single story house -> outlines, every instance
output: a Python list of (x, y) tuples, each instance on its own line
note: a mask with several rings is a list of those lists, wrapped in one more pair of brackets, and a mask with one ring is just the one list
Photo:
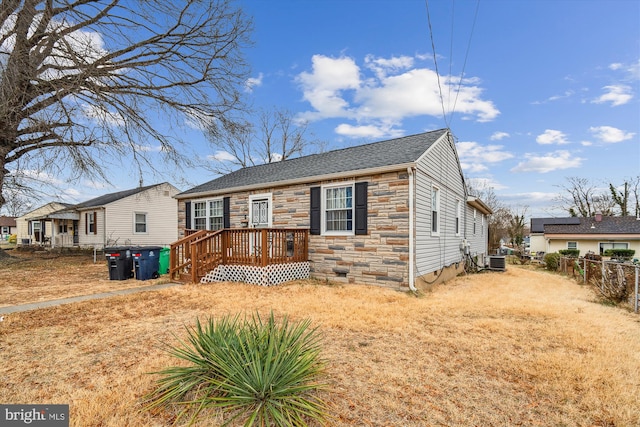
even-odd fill
[(40, 244), (42, 245), (51, 243), (51, 238), (55, 231), (53, 228), (51, 220), (46, 217), (54, 212), (66, 209), (72, 206), (71, 204), (56, 202), (50, 202), (21, 216), (16, 219), (16, 227), (17, 241), (18, 245), (23, 245)]
[[(148, 245), (167, 245), (177, 239), (177, 203), (173, 196), (180, 192), (177, 188), (167, 182), (106, 194), (76, 205), (65, 205), (57, 204), (59, 208), (27, 217), (31, 228), (36, 227), (43, 230), (44, 239), (36, 239), (32, 241), (46, 243), (54, 247), (69, 247), (73, 246), (102, 248), (108, 246), (133, 245), (137, 246)], [(44, 224), (49, 224), (45, 229)]]
[(531, 251), (550, 253), (565, 249), (578, 249), (581, 256), (591, 253), (603, 255), (606, 249), (632, 249), (636, 251), (636, 255), (640, 253), (640, 218), (632, 216), (605, 216), (598, 214), (592, 217), (544, 218), (531, 218)]
[(178, 227), (180, 236), (188, 236), (193, 230), (243, 228), (291, 228), (308, 230), (308, 261), (311, 277), (344, 283), (359, 283), (413, 289), (447, 279), (462, 271), (466, 262), (472, 261), (484, 266), (487, 253), (488, 217), (492, 212), (480, 199), (468, 197), (452, 134), (447, 128), (434, 131), (240, 169), (178, 194)]
[(8, 240), (9, 236), (15, 234), (17, 230), (16, 217), (11, 217), (2, 215), (4, 216), (0, 216), (0, 240)]

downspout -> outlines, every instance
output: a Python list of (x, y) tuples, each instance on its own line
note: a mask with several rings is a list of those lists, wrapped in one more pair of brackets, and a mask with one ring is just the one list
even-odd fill
[(415, 238), (414, 231), (414, 193), (415, 189), (414, 180), (414, 172), (412, 166), (407, 168), (409, 183), (409, 287), (412, 292), (416, 292), (417, 290), (415, 286), (415, 274), (414, 270), (415, 262), (415, 255), (414, 242)]

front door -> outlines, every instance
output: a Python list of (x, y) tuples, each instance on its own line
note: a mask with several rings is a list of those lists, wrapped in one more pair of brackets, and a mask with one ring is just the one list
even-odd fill
[[(250, 196), (249, 217), (249, 228), (268, 228), (272, 226), (271, 215), (271, 194), (259, 194)], [(258, 231), (250, 234), (250, 250), (252, 255), (256, 256), (260, 256), (262, 252), (262, 242), (261, 235)]]

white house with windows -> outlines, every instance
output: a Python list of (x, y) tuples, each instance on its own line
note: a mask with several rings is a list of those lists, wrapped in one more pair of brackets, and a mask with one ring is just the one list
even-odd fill
[(18, 219), (21, 226), (18, 230), (18, 243), (35, 243), (53, 247), (100, 247), (125, 245), (137, 246), (154, 245), (167, 245), (176, 240), (177, 203), (173, 196), (180, 191), (170, 183), (162, 183), (106, 194), (76, 205), (50, 203)]
[(30, 245), (34, 244), (41, 245), (46, 245), (51, 243), (52, 237), (55, 233), (54, 225), (52, 221), (48, 216), (54, 212), (67, 209), (73, 205), (57, 202), (50, 202), (16, 218), (16, 232), (18, 245)]
[(580, 251), (580, 256), (590, 253), (602, 255), (606, 249), (632, 249), (636, 251), (636, 258), (640, 251), (640, 219), (633, 216), (605, 216), (597, 214), (592, 217), (540, 218), (531, 218), (530, 250), (536, 253), (540, 252), (551, 253), (566, 249), (576, 249)]
[(177, 219), (177, 204), (174, 197), (179, 191), (175, 186), (165, 182), (104, 195), (77, 205), (73, 207), (78, 216), (77, 232), (78, 236), (77, 244), (82, 247), (97, 247), (131, 245), (137, 246), (150, 245), (167, 245), (177, 239), (177, 232), (175, 226)]
[(361, 283), (412, 289), (445, 280), (460, 272), (470, 260), (483, 265), (487, 253), (489, 208), (478, 199), (468, 198), (453, 138), (448, 129), (435, 131), (240, 169), (178, 194), (178, 230), (181, 237), (190, 234), (193, 230), (247, 228), (292, 228), (309, 230), (308, 257), (312, 277), (347, 283)]

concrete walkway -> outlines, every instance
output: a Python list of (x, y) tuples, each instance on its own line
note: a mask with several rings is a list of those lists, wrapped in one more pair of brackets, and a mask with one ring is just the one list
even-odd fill
[(158, 290), (170, 287), (182, 285), (179, 283), (166, 283), (164, 284), (151, 285), (133, 288), (118, 290), (107, 292), (94, 294), (50, 300), (12, 306), (0, 307), (0, 315), (34, 310), (71, 303), (104, 298), (115, 296), (141, 292)]

